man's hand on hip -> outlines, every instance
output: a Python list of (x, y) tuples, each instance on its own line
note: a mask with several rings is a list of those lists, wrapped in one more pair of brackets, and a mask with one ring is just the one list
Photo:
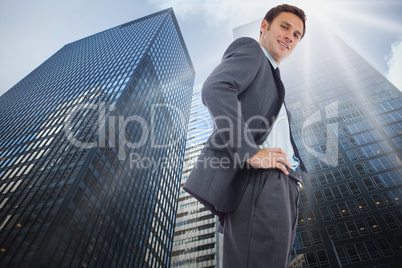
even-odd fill
[(287, 170), (286, 166), (290, 168), (291, 168), (291, 165), (287, 159), (287, 157), (284, 151), (280, 148), (269, 148), (265, 149), (260, 149), (257, 154), (256, 154), (247, 160), (247, 162), (251, 165), (256, 168), (262, 168), (266, 169), (271, 168), (277, 168), (281, 170), (287, 175), (289, 174)]

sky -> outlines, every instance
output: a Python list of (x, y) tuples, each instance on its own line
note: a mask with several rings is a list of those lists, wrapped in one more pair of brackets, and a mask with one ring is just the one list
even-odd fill
[[(232, 29), (263, 17), (270, 8), (284, 2), (275, 0), (116, 0), (71, 0), (67, 1), (53, 0), (0, 0), (0, 96), (65, 45), (88, 36), (164, 9), (172, 7), (177, 19), (196, 72), (195, 85), (200, 86), (211, 71), (219, 62), (225, 49), (233, 40)], [(340, 37), (402, 91), (402, 15), (402, 0), (290, 0), (286, 2), (305, 9), (308, 18), (314, 17), (332, 32)], [(309, 21), (307, 18), (307, 36)]]

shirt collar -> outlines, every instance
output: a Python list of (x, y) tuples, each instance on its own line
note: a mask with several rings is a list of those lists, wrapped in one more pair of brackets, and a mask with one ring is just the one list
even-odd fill
[(265, 48), (261, 46), (261, 48), (271, 64), (274, 68), (275, 70), (278, 67), (277, 64), (273, 58)]

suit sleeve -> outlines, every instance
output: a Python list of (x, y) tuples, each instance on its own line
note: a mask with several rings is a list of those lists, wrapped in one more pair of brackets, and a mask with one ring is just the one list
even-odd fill
[[(202, 98), (210, 113), (214, 122), (215, 130), (211, 138), (211, 142), (222, 143), (217, 145), (227, 149), (233, 161), (239, 160), (243, 162), (258, 152), (258, 147), (255, 143), (253, 136), (246, 123), (242, 114), (238, 95), (245, 91), (253, 81), (257, 73), (264, 58), (261, 55), (262, 51), (258, 43), (254, 40), (250, 38), (240, 38), (233, 42), (225, 52), (221, 62), (213, 71), (204, 83), (202, 90)], [(214, 135), (218, 136), (214, 140)]]

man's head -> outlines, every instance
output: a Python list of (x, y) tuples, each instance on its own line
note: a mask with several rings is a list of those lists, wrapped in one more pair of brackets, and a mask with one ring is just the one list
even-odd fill
[(261, 24), (260, 31), (260, 45), (264, 47), (268, 51), (278, 64), (283, 61), (286, 57), (290, 55), (298, 43), (303, 37), (305, 33), (305, 25), (306, 15), (302, 10), (294, 6), (284, 4), (273, 8), (267, 12)]

